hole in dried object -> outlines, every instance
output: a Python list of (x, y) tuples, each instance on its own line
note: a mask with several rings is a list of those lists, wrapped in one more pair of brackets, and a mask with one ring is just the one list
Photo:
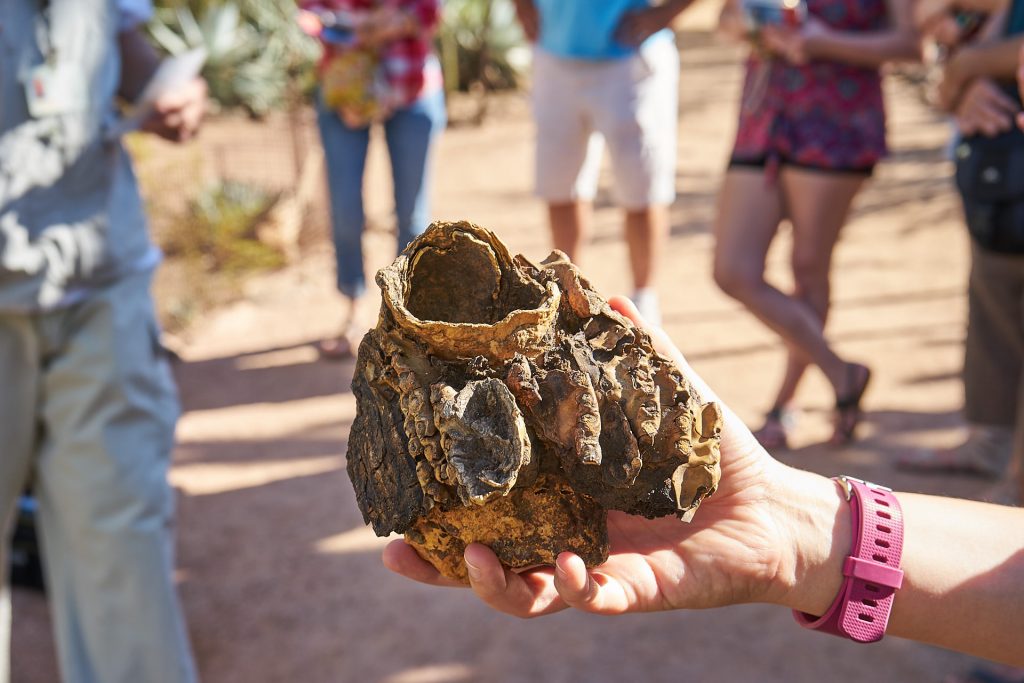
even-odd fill
[(410, 275), (407, 307), (413, 315), (423, 320), (457, 323), (493, 323), (501, 318), (495, 305), (501, 282), (501, 274), (493, 258), (493, 252), (489, 246), (465, 234), (458, 233), (453, 236), (453, 244), (445, 247), (425, 247), (415, 254)]
[(878, 603), (875, 600), (871, 599), (864, 599), (863, 598), (862, 603), (870, 607), (877, 607)]
[(857, 617), (862, 621), (868, 622), (870, 623), (874, 621), (874, 619), (871, 615), (865, 614), (861, 614)]
[(879, 592), (879, 587), (874, 584), (868, 583), (864, 585), (866, 589), (871, 592)]
[(883, 548), (888, 548), (890, 547), (890, 543), (882, 539), (875, 539), (875, 544)]
[(886, 512), (882, 511), (878, 511), (876, 514), (881, 517), (886, 519), (890, 519), (892, 518), (890, 514)]
[(406, 292), (406, 307), (417, 318), (427, 321), (458, 323), (492, 324), (500, 321), (513, 311), (539, 308), (546, 290), (536, 283), (525, 283), (514, 274), (514, 268), (499, 261), (498, 254), (488, 243), (464, 232), (456, 232), (442, 245), (423, 246), (413, 254)]
[(876, 529), (885, 533), (891, 533), (891, 528), (883, 525), (876, 525)]
[(887, 558), (880, 554), (876, 553), (872, 555), (872, 557), (876, 562), (883, 563), (887, 563)]

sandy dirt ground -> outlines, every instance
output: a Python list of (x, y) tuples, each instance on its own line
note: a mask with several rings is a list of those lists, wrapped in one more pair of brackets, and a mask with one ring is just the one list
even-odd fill
[[(320, 362), (310, 343), (330, 334), (339, 322), (329, 245), (321, 242), (297, 266), (253, 281), (244, 300), (219, 311), (192, 329), (177, 370), (184, 409), (171, 479), (180, 492), (178, 531), (180, 589), (202, 678), (209, 683), (380, 681), (390, 683), (637, 681), (938, 681), (975, 663), (966, 657), (893, 638), (867, 648), (798, 629), (786, 609), (764, 606), (606, 618), (569, 613), (527, 623), (486, 610), (468, 591), (430, 589), (392, 576), (379, 562), (383, 541), (364, 527), (344, 470), (346, 439), (356, 406), (349, 389), (353, 365)], [(892, 154), (860, 197), (835, 257), (834, 312), (828, 329), (842, 352), (869, 362), (875, 371), (860, 442), (838, 451), (819, 444), (828, 436), (831, 396), (821, 376), (809, 375), (799, 398), (805, 409), (791, 451), (776, 454), (788, 463), (827, 474), (848, 473), (910, 490), (983, 497), (985, 486), (952, 478), (922, 478), (895, 472), (891, 461), (907, 449), (953, 443), (958, 436), (967, 244), (944, 155), (948, 124), (921, 103), (914, 89), (892, 78), (888, 85)], [(781, 373), (783, 346), (754, 319), (717, 291), (710, 278), (711, 224), (719, 182), (733, 135), (740, 73), (738, 49), (716, 44), (703, 32), (681, 35), (683, 65), (677, 201), (659, 280), (667, 329), (697, 369), (744, 418), (756, 424)], [(514, 250), (539, 259), (549, 250), (544, 210), (531, 196), (532, 132), (525, 98), (501, 99), (483, 128), (452, 128), (439, 146), (434, 208), (437, 218), (469, 219), (497, 231)], [(44, 601), (21, 590), (15, 600), (14, 683), (50, 683), (56, 680)], [(629, 291), (619, 212), (610, 204), (607, 175), (597, 205), (596, 232), (582, 267), (605, 294)], [(371, 156), (367, 196), (373, 226), (391, 226), (387, 158), (378, 143)], [(375, 268), (393, 257), (393, 236), (378, 228), (366, 235)], [(771, 278), (785, 285), (786, 231), (771, 252)], [(368, 326), (376, 316), (375, 299), (363, 314)]]

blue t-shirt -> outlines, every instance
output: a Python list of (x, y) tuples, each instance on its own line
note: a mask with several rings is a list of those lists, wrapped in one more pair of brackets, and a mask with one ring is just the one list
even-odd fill
[[(633, 54), (636, 49), (615, 41), (614, 34), (623, 16), (630, 11), (650, 7), (650, 0), (535, 0), (540, 19), (540, 33), (538, 44), (543, 50), (560, 57), (590, 60), (616, 59)], [(657, 33), (647, 40), (668, 39), (672, 34), (666, 30)]]

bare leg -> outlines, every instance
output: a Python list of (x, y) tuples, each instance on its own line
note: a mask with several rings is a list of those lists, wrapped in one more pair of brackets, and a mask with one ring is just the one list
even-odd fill
[(637, 210), (627, 210), (625, 214), (625, 236), (629, 251), (629, 256), (635, 290), (655, 286), (658, 256), (664, 245), (669, 226), (669, 213), (667, 205), (660, 204)]
[[(804, 303), (815, 312), (823, 332), (827, 320), (830, 301), (830, 287), (829, 274), (831, 257), (842, 223), (835, 227), (835, 221), (827, 221), (823, 224), (814, 218), (813, 212), (806, 207), (807, 200), (799, 196), (801, 189), (798, 179), (795, 188), (783, 187), (784, 192), (789, 189), (795, 196), (788, 200), (796, 203), (801, 217), (792, 221), (794, 231), (791, 258), (791, 265), (794, 282), (793, 298)], [(800, 382), (811, 362), (798, 346), (787, 344), (788, 353), (784, 375), (773, 405), (774, 409), (783, 409), (793, 401)], [(787, 173), (788, 184), (793, 186), (792, 173)]]
[[(821, 369), (835, 389), (837, 396), (846, 396), (850, 391), (849, 365), (834, 352), (824, 337), (819, 316), (811, 306), (780, 291), (764, 281), (764, 258), (781, 216), (781, 201), (774, 188), (766, 188), (763, 172), (734, 169), (727, 173), (716, 224), (716, 245), (714, 269), (715, 280), (725, 292), (745, 305), (751, 312)], [(848, 202), (842, 208), (842, 215), (846, 212)], [(829, 201), (836, 202), (836, 196), (830, 196)]]
[(333, 360), (341, 360), (353, 357), (358, 343), (358, 314), (362, 297), (354, 298), (343, 295), (346, 310), (340, 332), (336, 337), (320, 342), (319, 351), (323, 358)]
[[(794, 297), (816, 316), (822, 341), (828, 344), (823, 335), (830, 305), (830, 274), (832, 255), (853, 199), (863, 185), (865, 178), (862, 174), (839, 174), (787, 168), (780, 175), (780, 182), (793, 226), (793, 246), (791, 261), (796, 293)], [(847, 364), (838, 381), (831, 377), (838, 403), (844, 400), (848, 403), (862, 391), (868, 379), (868, 369), (853, 364)], [(848, 441), (859, 418), (859, 408), (855, 405), (837, 408), (835, 442)], [(805, 357), (801, 356), (802, 349), (795, 345), (795, 353), (791, 350), (794, 371)]]
[(592, 214), (592, 204), (588, 201), (577, 200), (571, 202), (549, 204), (548, 209), (554, 248), (562, 251), (569, 257), (571, 261), (578, 264), (582, 249), (591, 232)]
[[(784, 212), (780, 189), (766, 184), (763, 172), (759, 170), (738, 168), (727, 171), (720, 194), (715, 228), (714, 273), (715, 280), (726, 293), (745, 302), (746, 291), (764, 285), (765, 258)], [(769, 449), (786, 446), (785, 426), (777, 409), (783, 406), (776, 401), (763, 427), (754, 434)]]

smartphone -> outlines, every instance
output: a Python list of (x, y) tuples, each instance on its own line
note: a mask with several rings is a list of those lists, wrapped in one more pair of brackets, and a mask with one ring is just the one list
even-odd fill
[(741, 0), (741, 6), (744, 18), (749, 30), (755, 33), (763, 27), (770, 25), (797, 28), (803, 24), (807, 15), (806, 0)]

